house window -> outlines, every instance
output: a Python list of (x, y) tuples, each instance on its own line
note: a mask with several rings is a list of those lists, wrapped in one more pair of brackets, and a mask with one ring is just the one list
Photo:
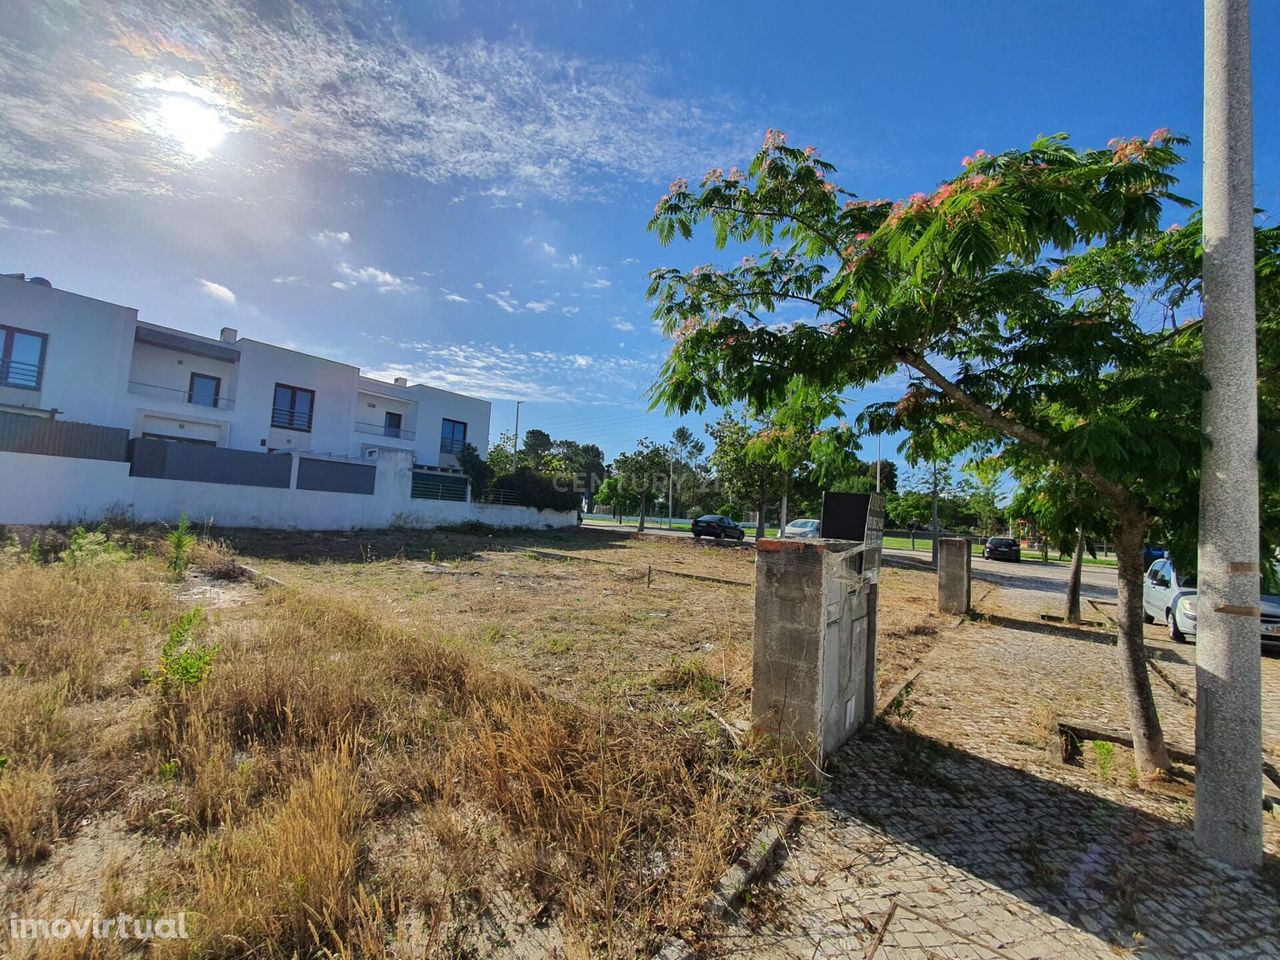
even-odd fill
[(0, 386), (37, 390), (41, 387), (47, 340), (47, 335), (17, 328), (0, 325)]
[(315, 394), (313, 390), (276, 383), (270, 424), (274, 427), (306, 432), (310, 432), (312, 427)]
[(466, 433), (467, 423), (448, 419), (443, 419), (441, 445), (440, 449), (441, 453), (455, 455), (461, 452), (466, 443)]
[(401, 435), (402, 423), (402, 413), (387, 411), (384, 417), (384, 436), (392, 438), (399, 438)]
[(211, 407), (215, 407), (219, 405), (221, 378), (199, 373), (191, 373), (188, 396), (188, 402), (193, 404)]

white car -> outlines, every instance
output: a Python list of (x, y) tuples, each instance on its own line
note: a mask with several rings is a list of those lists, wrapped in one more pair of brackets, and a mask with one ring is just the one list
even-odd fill
[[(1144, 619), (1148, 622), (1164, 622), (1168, 627), (1171, 639), (1177, 642), (1193, 642), (1197, 631), (1197, 595), (1195, 576), (1180, 574), (1169, 559), (1159, 559), (1152, 564), (1144, 578), (1143, 589)], [(1263, 646), (1280, 645), (1280, 596), (1263, 594), (1261, 598), (1260, 636)]]
[(797, 519), (787, 524), (780, 536), (787, 538), (820, 538), (820, 521), (815, 519)]

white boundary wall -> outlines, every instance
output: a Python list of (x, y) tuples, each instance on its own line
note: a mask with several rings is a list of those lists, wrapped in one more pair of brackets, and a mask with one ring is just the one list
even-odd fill
[(211, 523), (218, 526), (318, 530), (377, 529), (398, 525), (423, 528), (474, 521), (497, 527), (575, 527), (577, 511), (539, 510), (535, 508), (409, 498), (412, 465), (410, 456), (388, 456), (378, 461), (374, 494), (366, 495), (147, 478), (129, 476), (129, 463), (0, 452), (0, 524), (54, 525), (96, 520), (108, 514), (125, 515), (137, 520), (174, 522), (185, 512), (193, 524)]

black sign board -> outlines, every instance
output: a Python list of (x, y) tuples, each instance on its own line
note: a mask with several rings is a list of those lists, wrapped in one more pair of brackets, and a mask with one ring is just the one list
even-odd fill
[(878, 546), (882, 542), (884, 499), (881, 493), (846, 493), (824, 492), (821, 521), (821, 534), (823, 538), (852, 540)]

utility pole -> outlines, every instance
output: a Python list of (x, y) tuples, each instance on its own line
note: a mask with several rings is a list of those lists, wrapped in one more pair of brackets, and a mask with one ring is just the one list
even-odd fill
[(515, 469), (518, 465), (517, 460), (520, 441), (519, 436), (519, 430), (520, 408), (524, 401), (515, 401), (515, 430), (513, 438), (513, 452), (512, 468)]
[(932, 561), (936, 571), (938, 564), (938, 539), (939, 531), (938, 508), (938, 469), (936, 459), (932, 464)]
[(1202, 458), (1198, 582), (1195, 841), (1207, 854), (1239, 868), (1260, 865), (1263, 853), (1260, 797), (1261, 749), (1259, 502), (1257, 451), (1257, 393), (1250, 33), (1248, 0), (1205, 0), (1203, 265), (1202, 270), (1204, 373), (1208, 386), (1203, 399), (1202, 428), (1207, 441)]

